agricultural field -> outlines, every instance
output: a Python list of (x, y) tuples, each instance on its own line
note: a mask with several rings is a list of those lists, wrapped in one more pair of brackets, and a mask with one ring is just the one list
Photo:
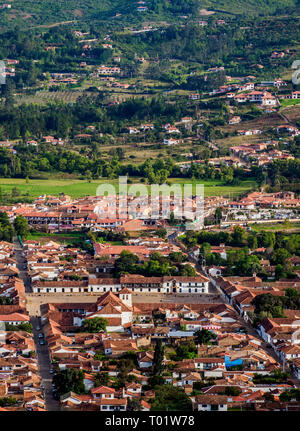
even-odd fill
[(281, 112), (290, 122), (295, 123), (298, 121), (299, 121), (300, 115), (300, 107), (297, 105), (293, 105), (295, 106), (288, 106), (281, 110)]
[(300, 104), (300, 100), (298, 99), (284, 99), (280, 100), (281, 107), (283, 108), (296, 105)]
[(20, 105), (24, 103), (28, 104), (32, 104), (45, 105), (49, 103), (54, 102), (75, 103), (78, 98), (84, 94), (83, 91), (73, 90), (57, 91), (53, 92), (45, 90), (41, 90), (32, 95), (28, 95), (24, 94), (16, 98), (16, 104)]
[(271, 231), (275, 232), (279, 231), (290, 232), (299, 232), (300, 230), (300, 223), (298, 222), (292, 222), (287, 221), (283, 222), (280, 222), (272, 224), (270, 223), (257, 223), (251, 224), (251, 230), (256, 232), (267, 231)]
[[(57, 195), (62, 192), (74, 198), (76, 198), (88, 195), (96, 195), (97, 187), (102, 184), (112, 184), (118, 193), (118, 179), (109, 179), (93, 180), (89, 182), (85, 180), (61, 180), (57, 179), (45, 180), (29, 180), (28, 184), (24, 179), (0, 179), (0, 187), (3, 193), (10, 192), (15, 187), (23, 194), (28, 193), (29, 197), (33, 199), (44, 194), (51, 195)], [(175, 178), (169, 178), (168, 181), (172, 184), (193, 184), (194, 187), (197, 184), (203, 184), (205, 196), (219, 196), (221, 195), (231, 197), (238, 196), (249, 191), (256, 186), (256, 182), (253, 180), (243, 181), (239, 186), (226, 186), (219, 180), (205, 180), (207, 181)], [(131, 183), (140, 184), (140, 178), (133, 178)], [(151, 189), (149, 185), (147, 189)]]

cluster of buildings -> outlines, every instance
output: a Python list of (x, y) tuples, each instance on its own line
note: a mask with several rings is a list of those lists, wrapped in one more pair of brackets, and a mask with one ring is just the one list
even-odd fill
[(10, 243), (1, 240), (0, 245), (0, 301), (5, 298), (8, 303), (25, 309), (25, 290), (23, 282), (19, 277), (19, 271), (14, 255), (13, 245)]
[(108, 66), (102, 65), (97, 68), (97, 74), (100, 75), (112, 75), (119, 74), (121, 73), (121, 69), (119, 67), (115, 66)]
[[(294, 160), (294, 156), (289, 153), (289, 151), (276, 149), (274, 147), (278, 143), (271, 141), (273, 142), (251, 143), (247, 143), (231, 147), (230, 148), (232, 155), (238, 158), (248, 164), (254, 164), (259, 166), (263, 166), (271, 163), (275, 160)], [(240, 134), (248, 135), (253, 134), (254, 131), (250, 130), (251, 131), (240, 131)], [(281, 127), (280, 126), (276, 129), (279, 131), (289, 129), (285, 126)], [(256, 131), (257, 132), (262, 132), (260, 131)]]
[[(299, 280), (292, 280), (269, 282), (263, 282), (258, 276), (248, 277), (224, 277), (220, 275), (221, 271), (214, 267), (208, 268), (209, 279), (216, 287), (228, 304), (229, 302), (245, 321), (253, 323), (253, 314), (255, 310), (253, 303), (254, 298), (259, 295), (268, 294), (275, 296), (284, 296), (287, 288), (295, 289), (299, 291), (300, 285)], [(271, 350), (274, 356), (282, 363), (286, 371), (292, 371), (298, 380), (300, 373), (300, 314), (299, 310), (284, 309), (285, 318), (277, 318), (269, 317), (262, 320), (258, 325), (257, 332)], [(266, 269), (272, 270), (269, 260), (262, 260), (262, 263)], [(290, 259), (296, 264), (299, 259), (295, 257)], [(257, 250), (262, 253), (265, 250)]]
[(1, 408), (1, 411), (45, 411), (45, 403), (41, 377), (39, 374), (38, 364), (35, 352), (35, 345), (33, 337), (28, 325), (30, 320), (26, 307), (25, 288), (23, 282), (19, 276), (19, 271), (16, 267), (16, 262), (14, 258), (13, 244), (2, 241), (0, 243), (0, 399), (6, 399), (10, 400), (5, 407)]
[(216, 89), (211, 92), (211, 95), (226, 95), (226, 98), (231, 99), (238, 103), (252, 102), (259, 104), (263, 106), (271, 106), (275, 107), (280, 105), (277, 98), (264, 88), (266, 84), (271, 87), (275, 85), (278, 89), (281, 85), (287, 84), (280, 80), (276, 80), (271, 82), (266, 83), (256, 84), (253, 82), (239, 83), (234, 83), (223, 85)]
[(120, 257), (123, 250), (136, 254), (141, 262), (148, 260), (151, 254), (155, 251), (167, 256), (173, 251), (179, 251), (179, 247), (169, 245), (165, 242), (161, 242), (159, 238), (145, 238), (142, 245), (117, 245), (94, 243), (95, 252), (94, 256), (76, 248), (69, 247), (50, 241), (43, 244), (30, 240), (24, 242), (24, 254), (28, 272), (34, 293), (81, 293), (85, 294), (113, 292), (117, 293), (129, 288), (132, 292), (141, 293), (159, 293), (163, 294), (186, 293), (194, 293), (203, 294), (208, 293), (208, 279), (201, 275), (194, 277), (177, 276), (173, 277), (146, 277), (135, 274), (124, 275), (118, 278), (113, 278), (112, 273), (116, 259)]
[[(163, 374), (166, 383), (183, 389), (190, 398), (195, 410), (226, 410), (231, 407), (259, 406), (265, 401), (264, 393), (271, 392), (277, 400), (281, 392), (292, 387), (292, 384), (258, 384), (256, 376), (271, 376), (280, 364), (263, 348), (263, 342), (256, 337), (243, 332), (243, 327), (239, 321), (237, 312), (233, 306), (221, 303), (208, 305), (198, 304), (148, 303), (133, 303), (131, 297), (133, 292), (125, 288), (117, 293), (108, 292), (98, 298), (94, 304), (71, 303), (67, 304), (47, 304), (42, 307), (42, 319), (52, 361), (57, 363), (58, 370), (73, 368), (84, 370), (84, 385), (88, 394), (82, 395), (71, 392), (61, 395), (60, 402), (63, 409), (75, 410), (126, 411), (130, 398), (139, 399), (142, 410), (149, 411), (151, 407), (151, 399), (155, 398), (155, 389), (146, 390), (154, 363), (154, 347), (157, 340), (162, 340), (165, 344), (174, 348), (179, 344), (194, 340), (194, 331), (205, 328), (217, 335), (214, 345), (198, 345), (193, 359), (173, 360), (165, 353), (163, 363), (165, 369), (171, 371)], [(135, 353), (137, 366), (128, 372), (132, 381), (117, 391), (114, 387), (114, 382), (118, 372), (118, 360), (129, 351)], [(107, 330), (99, 333), (77, 332), (83, 321), (105, 315), (109, 326)], [(107, 374), (107, 385), (95, 386), (96, 374)], [(124, 332), (110, 330), (116, 319), (124, 320)], [(231, 387), (238, 388), (239, 396), (225, 395)], [(202, 383), (201, 395), (194, 395), (194, 388)], [(155, 316), (158, 312), (162, 323), (157, 325)], [(112, 365), (108, 359), (115, 359)]]
[[(205, 203), (203, 198), (200, 203), (201, 195), (197, 200), (195, 196), (188, 197), (179, 195), (173, 196), (145, 195), (135, 196), (136, 192), (132, 192), (129, 185), (127, 198), (121, 198), (115, 194), (92, 196), (88, 196), (83, 198), (73, 199), (61, 193), (59, 197), (43, 196), (36, 198), (32, 204), (17, 204), (5, 209), (11, 221), (18, 215), (24, 216), (30, 226), (36, 229), (46, 229), (50, 232), (64, 231), (69, 232), (76, 230), (89, 229), (95, 231), (110, 229), (122, 232), (133, 231), (153, 231), (166, 225), (171, 212), (181, 214), (184, 206), (185, 214), (190, 214), (192, 221), (198, 204)], [(206, 205), (205, 209), (209, 212), (214, 210)]]
[(227, 207), (237, 209), (248, 209), (273, 208), (295, 208), (299, 207), (300, 203), (300, 199), (295, 197), (295, 192), (279, 192), (275, 193), (255, 192), (250, 192), (246, 196), (235, 202), (228, 202)]
[[(45, 411), (45, 403), (42, 385), (42, 380), (39, 374), (38, 364), (35, 353), (35, 344), (31, 333), (24, 331), (7, 331), (4, 339), (0, 341), (0, 398), (5, 399), (9, 399), (12, 401), (0, 410), (3, 411)], [(11, 306), (0, 306), (2, 308)]]
[(277, 106), (279, 103), (276, 97), (271, 94), (270, 92), (264, 91), (253, 91), (244, 93), (246, 92), (239, 93), (234, 96), (234, 100), (238, 103), (240, 103), (251, 102), (260, 104), (263, 106)]

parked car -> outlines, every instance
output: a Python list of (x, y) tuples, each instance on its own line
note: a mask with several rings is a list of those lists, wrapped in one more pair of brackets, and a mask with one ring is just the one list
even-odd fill
[(44, 334), (43, 333), (39, 333), (38, 337), (41, 339), (42, 338), (44, 338)]
[(42, 338), (39, 342), (40, 345), (45, 345), (45, 342)]
[(37, 326), (36, 329), (38, 331), (41, 329), (40, 326)]

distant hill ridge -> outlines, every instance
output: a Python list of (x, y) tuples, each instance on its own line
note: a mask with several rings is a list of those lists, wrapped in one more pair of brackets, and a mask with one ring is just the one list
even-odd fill
[[(27, 27), (59, 23), (63, 23), (74, 20), (78, 22), (101, 22), (127, 24), (138, 24), (142, 20), (175, 22), (179, 18), (187, 20), (183, 17), (195, 19), (196, 18), (203, 19), (206, 15), (200, 12), (206, 9), (217, 12), (213, 16), (233, 14), (240, 15), (259, 15), (288, 14), (300, 12), (300, 0), (184, 0), (146, 0), (142, 3), (137, 0), (54, 0), (50, 2), (46, 0), (12, 0), (10, 8), (0, 9), (0, 25), (1, 31), (16, 25)], [(148, 8), (144, 11), (137, 11), (140, 6)]]

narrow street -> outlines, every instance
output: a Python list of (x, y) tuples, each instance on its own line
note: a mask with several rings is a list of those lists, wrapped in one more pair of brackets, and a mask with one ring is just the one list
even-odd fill
[(25, 257), (23, 255), (23, 251), (21, 246), (19, 243), (18, 239), (14, 239), (14, 257), (17, 263), (17, 268), (19, 269), (20, 273), (20, 277), (23, 281), (25, 288), (25, 292), (30, 294), (31, 290), (31, 285), (27, 270), (27, 266)]
[[(60, 410), (60, 405), (59, 401), (55, 400), (52, 395), (52, 376), (50, 372), (51, 366), (47, 342), (44, 337), (39, 339), (39, 334), (43, 333), (40, 317), (36, 316), (40, 313), (33, 312), (32, 307), (27, 307), (30, 317), (30, 322), (33, 327), (33, 334), (35, 345), (35, 349), (37, 356), (39, 371), (39, 373), (42, 378), (42, 386), (44, 394), (44, 398), (46, 403), (46, 409), (49, 411), (56, 411)], [(17, 267), (20, 272), (20, 277), (23, 281), (25, 287), (25, 291), (27, 294), (31, 293), (31, 284), (29, 276), (28, 276), (26, 260), (24, 256), (22, 247), (17, 239), (14, 240), (14, 257), (17, 263)], [(41, 339), (45, 340), (45, 344), (41, 346), (40, 341)]]
[[(247, 330), (249, 334), (257, 338), (259, 338), (265, 351), (275, 360), (281, 365), (282, 370), (289, 371), (287, 367), (283, 362), (277, 355), (272, 347), (268, 347), (268, 343), (264, 341), (253, 327), (252, 325), (244, 321), (244, 320), (240, 315), (238, 320)], [(214, 293), (221, 301), (229, 304), (230, 305), (228, 301), (223, 298), (215, 287), (210, 282), (210, 293)], [(189, 257), (190, 262), (194, 263), (197, 271), (203, 275), (208, 276), (202, 269), (198, 261), (190, 256)], [(174, 244), (181, 246), (181, 245), (177, 240), (177, 234), (176, 232), (169, 236), (169, 240)], [(295, 375), (291, 374), (291, 379), (296, 387), (300, 389), (300, 380), (295, 377)]]
[[(272, 347), (268, 347), (268, 343), (266, 343), (253, 327), (252, 325), (244, 321), (244, 320), (240, 315), (238, 320), (247, 330), (249, 334), (257, 338), (259, 338), (265, 351), (275, 360), (280, 364), (282, 369), (289, 372), (288, 367), (283, 362), (277, 355)], [(215, 293), (216, 297), (220, 298), (221, 302), (225, 301), (224, 302), (230, 305), (228, 301), (222, 297), (217, 289), (213, 285), (213, 283), (210, 283), (210, 293)], [(196, 270), (207, 277), (208, 275), (204, 273), (198, 261), (189, 256), (189, 260), (196, 265)], [(291, 374), (291, 379), (296, 387), (300, 389), (300, 380), (295, 377), (296, 376)], [(181, 246), (176, 239), (177, 237), (176, 233), (169, 236), (169, 240), (176, 245)]]
[[(44, 345), (40, 345), (40, 340), (45, 338), (39, 338), (39, 334), (43, 333), (40, 320), (40, 318), (36, 317), (31, 317), (30, 321), (33, 326), (33, 331), (39, 369), (39, 373), (42, 378), (42, 386), (44, 390), (44, 398), (46, 403), (46, 407), (47, 411), (60, 411), (60, 405), (59, 401), (54, 399), (52, 395), (52, 375), (50, 374), (51, 364), (49, 356), (48, 346), (46, 340)], [(37, 330), (39, 326), (41, 329)]]
[[(252, 326), (252, 325), (246, 322), (240, 317), (239, 316), (239, 320), (242, 325), (247, 329), (248, 333), (249, 334), (255, 337), (260, 339), (263, 349), (275, 360), (280, 364), (283, 371), (288, 372), (289, 372), (289, 368), (288, 365), (284, 365), (283, 361), (277, 355), (272, 347), (268, 347), (268, 343), (264, 341)], [(291, 379), (297, 388), (300, 388), (300, 380), (295, 377), (295, 376), (291, 374)]]
[[(257, 338), (261, 341), (261, 345), (263, 348), (267, 353), (269, 355), (280, 364), (282, 370), (286, 372), (289, 372), (288, 366), (284, 366), (284, 364), (282, 360), (277, 355), (272, 347), (268, 347), (268, 343), (263, 340), (263, 339), (251, 324), (247, 322), (239, 315), (238, 319), (241, 325), (243, 325), (247, 330), (249, 335), (251, 335)], [(291, 375), (291, 379), (296, 387), (300, 389), (300, 380), (296, 378), (292, 373)], [(229, 300), (225, 299), (224, 302), (230, 305), (232, 305), (227, 301)]]

